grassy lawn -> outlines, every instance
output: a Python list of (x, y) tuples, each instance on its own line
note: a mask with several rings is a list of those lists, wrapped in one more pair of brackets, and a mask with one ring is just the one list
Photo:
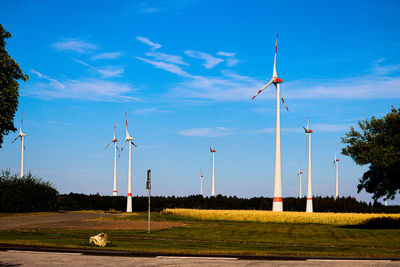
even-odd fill
[[(400, 229), (364, 229), (318, 224), (261, 223), (250, 222), (203, 221), (192, 219), (183, 219), (164, 214), (154, 213), (152, 219), (158, 221), (175, 221), (184, 222), (186, 226), (160, 230), (153, 230), (149, 235), (143, 230), (104, 230), (110, 237), (112, 245), (103, 249), (125, 250), (147, 252), (196, 253), (239, 254), (260, 255), (293, 255), (328, 256), (398, 257), (400, 253)], [(103, 231), (99, 230), (36, 229), (27, 229), (15, 231), (0, 231), (0, 243), (58, 246), (80, 248), (93, 248), (89, 243), (89, 237)], [(124, 216), (111, 219), (134, 220), (142, 220), (146, 218), (146, 213), (139, 213), (131, 216)]]

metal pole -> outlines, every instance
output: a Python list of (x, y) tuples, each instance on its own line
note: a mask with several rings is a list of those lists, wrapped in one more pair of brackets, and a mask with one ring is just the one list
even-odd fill
[(151, 208), (150, 204), (151, 194), (151, 190), (149, 187), (149, 191), (148, 204), (148, 232), (149, 234), (151, 229), (150, 214)]
[(148, 231), (146, 232), (150, 233), (151, 229), (151, 170), (147, 170), (147, 175), (146, 190), (147, 188), (149, 192), (148, 201)]

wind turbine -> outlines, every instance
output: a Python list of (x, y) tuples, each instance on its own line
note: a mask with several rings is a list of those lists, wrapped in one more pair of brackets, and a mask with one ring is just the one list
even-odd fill
[(307, 141), (307, 134), (308, 136), (308, 180), (307, 195), (307, 199), (306, 212), (313, 212), (312, 192), (312, 186), (311, 181), (312, 183), (311, 176), (311, 133), (314, 132), (310, 129), (309, 128), (309, 119), (308, 117), (307, 127), (303, 127), (305, 131), (306, 135), (306, 143)]
[(214, 143), (211, 148), (210, 146), (210, 152), (212, 156), (212, 192), (211, 196), (215, 196), (215, 155), (214, 155), (216, 151), (214, 148)]
[(339, 159), (336, 158), (336, 152), (335, 155), (333, 165), (336, 165), (336, 199), (337, 199), (339, 194), (338, 193), (338, 169)]
[(274, 189), (273, 206), (272, 211), (283, 211), (282, 194), (282, 186), (281, 163), (281, 147), (280, 124), (280, 101), (281, 99), (287, 111), (289, 111), (280, 92), (280, 85), (283, 81), (281, 78), (277, 77), (276, 65), (277, 49), (278, 37), (278, 33), (277, 35), (273, 71), (273, 75), (270, 81), (260, 89), (257, 93), (252, 99), (252, 100), (266, 88), (273, 83), (275, 86), (277, 91), (276, 106), (276, 137), (275, 162), (274, 185)]
[(297, 174), (299, 178), (299, 200), (302, 196), (302, 171), (300, 171), (300, 168), (297, 173)]
[(127, 114), (128, 113), (125, 113), (126, 125), (126, 134), (125, 141), (122, 147), (119, 155), (120, 155), (126, 143), (129, 142), (129, 155), (128, 174), (128, 183), (127, 202), (127, 208), (126, 212), (132, 212), (132, 150), (131, 145), (137, 146), (134, 142), (133, 144), (133, 137), (130, 136), (128, 131)]
[(111, 142), (104, 148), (106, 149), (112, 143), (114, 143), (114, 150), (115, 148), (114, 155), (114, 174), (113, 191), (113, 196), (117, 196), (117, 150), (119, 151), (118, 147), (117, 146), (117, 141), (118, 141), (115, 137), (116, 126), (116, 122), (115, 121), (114, 127), (113, 138)]
[(200, 193), (203, 197), (203, 176), (200, 170)]
[(21, 168), (20, 177), (23, 178), (24, 174), (24, 152), (25, 148), (24, 143), (24, 138), (26, 135), (26, 134), (22, 132), (23, 115), (23, 111), (22, 113), (21, 120), (20, 131), (18, 135), (12, 142), (13, 143), (19, 138), (21, 138)]

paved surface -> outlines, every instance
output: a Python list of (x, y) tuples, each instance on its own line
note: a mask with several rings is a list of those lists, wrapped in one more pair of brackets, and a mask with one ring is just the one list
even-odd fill
[(20, 216), (4, 217), (0, 217), (0, 230), (6, 230), (26, 227), (30, 226), (48, 224), (64, 222), (84, 220), (102, 217), (115, 216), (111, 214), (98, 213), (90, 212), (64, 212), (62, 213), (46, 214), (34, 215)]
[(86, 255), (79, 253), (51, 252), (9, 250), (5, 251), (0, 251), (0, 266), (204, 266), (296, 266), (349, 266), (353, 267), (362, 266), (400, 266), (400, 261), (380, 260), (376, 260), (372, 261), (368, 260), (305, 260), (300, 261), (276, 260), (243, 260), (236, 258), (195, 257), (158, 256), (154, 257), (137, 257), (115, 256), (102, 256)]

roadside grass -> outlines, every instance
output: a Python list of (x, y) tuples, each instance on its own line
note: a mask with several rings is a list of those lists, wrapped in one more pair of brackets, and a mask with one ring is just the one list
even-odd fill
[[(400, 251), (400, 229), (378, 229), (352, 228), (334, 225), (289, 223), (228, 222), (224, 221), (206, 221), (194, 219), (184, 219), (163, 213), (152, 213), (152, 221), (174, 221), (185, 222), (185, 226), (156, 230), (152, 230), (150, 234), (143, 230), (79, 230), (57, 229), (24, 229), (0, 232), (0, 243), (63, 247), (92, 249), (119, 250), (127, 250), (141, 252), (219, 254), (276, 255), (338, 256), (379, 257), (399, 257)], [(100, 232), (106, 232), (109, 236), (112, 244), (104, 248), (98, 248), (89, 245), (89, 237)], [(112, 219), (123, 220), (144, 220), (148, 218), (146, 212), (129, 215), (118, 216)]]

